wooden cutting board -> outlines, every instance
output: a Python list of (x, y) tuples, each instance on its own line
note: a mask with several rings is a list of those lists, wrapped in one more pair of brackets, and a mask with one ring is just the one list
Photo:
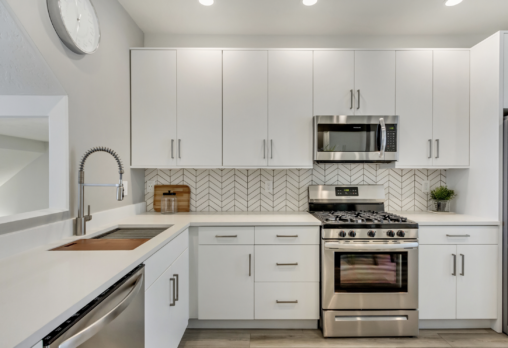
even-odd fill
[(52, 251), (88, 251), (111, 250), (133, 250), (151, 239), (81, 239), (50, 250)]
[(160, 213), (161, 209), (161, 200), (164, 193), (170, 191), (176, 193), (177, 201), (177, 206), (178, 212), (190, 212), (190, 201), (191, 191), (189, 186), (185, 185), (154, 185), (154, 197), (153, 206), (155, 211)]

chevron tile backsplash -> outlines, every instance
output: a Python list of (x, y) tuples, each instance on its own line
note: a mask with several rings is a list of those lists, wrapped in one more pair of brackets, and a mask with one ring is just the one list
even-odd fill
[[(418, 169), (381, 169), (376, 164), (320, 164), (311, 169), (158, 169), (145, 169), (145, 192), (148, 181), (154, 181), (158, 184), (188, 185), (191, 190), (191, 211), (201, 211), (205, 212), (224, 211), (238, 212), (247, 211), (307, 211), (307, 189), (309, 185), (318, 184), (334, 185), (341, 184), (384, 184), (386, 197), (385, 208), (392, 211), (426, 211), (430, 203), (429, 196), (421, 191), (422, 181), (430, 181), (431, 189), (446, 184), (446, 170)], [(153, 192), (145, 193), (148, 211), (153, 211)], [(263, 190), (265, 181), (273, 182), (273, 193), (267, 193)]]

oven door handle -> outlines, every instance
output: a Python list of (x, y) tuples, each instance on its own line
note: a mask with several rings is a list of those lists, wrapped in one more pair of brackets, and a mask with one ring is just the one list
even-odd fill
[(384, 244), (364, 243), (366, 244), (358, 243), (351, 243), (346, 244), (334, 242), (325, 242), (324, 245), (325, 249), (344, 250), (358, 250), (356, 251), (365, 250), (376, 250), (380, 251), (385, 250), (408, 249), (418, 248), (419, 244), (418, 242), (409, 242), (397, 244)]

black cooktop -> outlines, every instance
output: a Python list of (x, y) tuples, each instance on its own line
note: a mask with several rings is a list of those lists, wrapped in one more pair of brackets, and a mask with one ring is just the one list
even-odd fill
[(315, 217), (322, 221), (325, 228), (376, 228), (380, 229), (403, 228), (418, 228), (418, 224), (416, 222), (409, 220), (405, 217), (390, 213), (381, 211), (381, 212), (369, 210), (362, 211), (338, 211), (332, 212), (328, 211), (312, 212)]

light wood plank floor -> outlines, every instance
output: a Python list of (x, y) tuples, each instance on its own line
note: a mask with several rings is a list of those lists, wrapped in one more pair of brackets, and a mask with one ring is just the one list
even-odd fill
[(243, 347), (268, 348), (272, 347), (283, 348), (308, 348), (329, 347), (352, 348), (401, 348), (474, 347), (482, 348), (497, 347), (508, 347), (508, 336), (500, 334), (488, 329), (468, 330), (420, 330), (420, 337), (414, 338), (323, 338), (320, 330), (209, 330), (187, 329), (179, 348), (198, 347), (214, 347), (237, 348)]

